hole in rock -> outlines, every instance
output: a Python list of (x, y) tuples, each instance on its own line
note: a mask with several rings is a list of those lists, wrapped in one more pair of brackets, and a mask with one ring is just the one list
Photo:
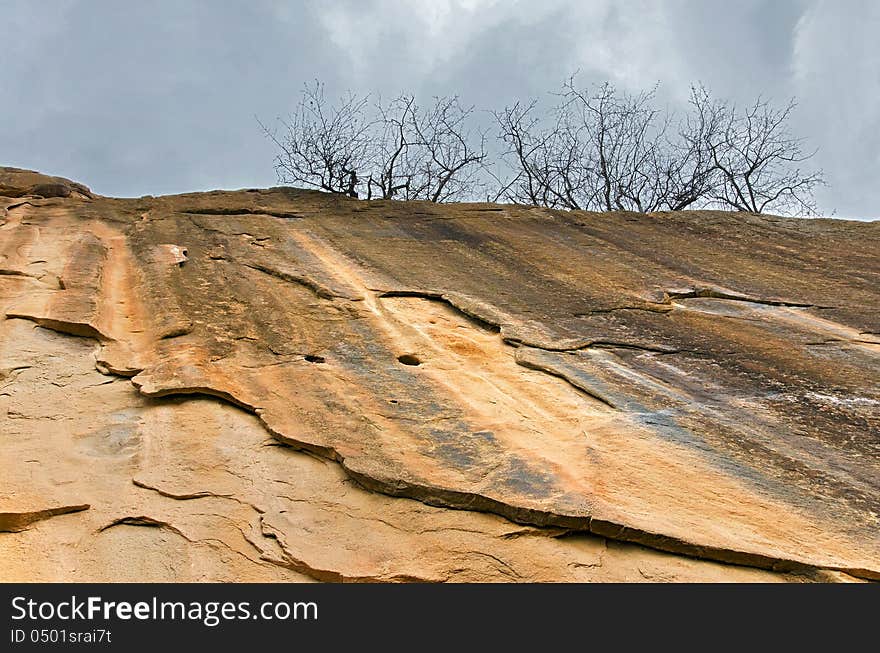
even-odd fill
[(311, 363), (323, 363), (327, 360), (323, 356), (313, 355), (305, 355), (304, 358), (307, 361)]
[(412, 354), (404, 354), (398, 357), (399, 362), (405, 365), (414, 366), (419, 366), (422, 361), (416, 356)]

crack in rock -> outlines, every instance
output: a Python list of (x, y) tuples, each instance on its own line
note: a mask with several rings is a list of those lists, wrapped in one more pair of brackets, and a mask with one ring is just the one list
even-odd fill
[(324, 299), (353, 299), (333, 291), (322, 284), (304, 275), (290, 271), (281, 270), (259, 263), (242, 263), (243, 266), (266, 274), (284, 281), (298, 284), (313, 292), (318, 297)]
[(37, 522), (61, 515), (84, 511), (90, 509), (90, 504), (73, 504), (38, 510), (28, 511), (12, 511), (0, 512), (0, 532), (18, 532), (26, 530), (33, 524)]
[(141, 488), (155, 492), (161, 496), (179, 501), (185, 501), (206, 498), (214, 498), (234, 501), (240, 504), (252, 508), (256, 513), (263, 514), (265, 510), (249, 502), (241, 500), (232, 494), (220, 494), (205, 490), (186, 493), (174, 493), (148, 484), (138, 479), (132, 479), (133, 485)]
[(168, 522), (163, 520), (159, 520), (145, 515), (138, 515), (136, 516), (126, 516), (118, 518), (99, 528), (97, 532), (103, 532), (112, 528), (125, 525), (142, 527), (157, 528), (169, 531), (192, 543), (197, 542), (187, 536), (179, 529)]
[(261, 516), (260, 523), (260, 532), (263, 538), (274, 540), (278, 545), (282, 556), (280, 560), (269, 557), (264, 558), (266, 560), (323, 582), (350, 583), (433, 583), (446, 581), (447, 577), (426, 577), (407, 574), (353, 575), (330, 569), (317, 567), (292, 553), (283, 533), (269, 525)]
[(243, 216), (264, 215), (284, 219), (303, 219), (304, 216), (294, 212), (284, 212), (267, 209), (235, 208), (184, 208), (177, 211), (180, 213), (199, 215), (236, 216)]
[(41, 327), (66, 335), (97, 339), (100, 343), (113, 342), (114, 339), (89, 322), (81, 321), (66, 320), (45, 316), (38, 315), (17, 310), (12, 310), (5, 313), (6, 319), (22, 319), (30, 321)]
[(665, 290), (663, 303), (670, 304), (673, 300), (680, 299), (710, 298), (723, 300), (744, 302), (756, 304), (787, 307), (832, 309), (836, 307), (819, 305), (810, 303), (800, 303), (781, 300), (764, 299), (725, 291), (710, 287), (701, 287), (685, 290)]

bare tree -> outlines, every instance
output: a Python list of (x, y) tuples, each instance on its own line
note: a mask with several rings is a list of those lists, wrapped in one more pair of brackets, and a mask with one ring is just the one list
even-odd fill
[(378, 114), (376, 136), (373, 140), (371, 172), (367, 181), (367, 199), (377, 198), (390, 199), (402, 195), (404, 199), (410, 199), (412, 180), (415, 174), (411, 149), (414, 145), (414, 128), (416, 107), (414, 97), (410, 95), (402, 95), (385, 105), (378, 101), (375, 108)]
[(278, 119), (283, 128), (281, 135), (260, 123), (264, 133), (277, 145), (276, 172), (281, 183), (303, 184), (333, 193), (358, 197), (413, 200), (418, 199), (440, 202), (468, 199), (473, 196), (482, 181), (480, 174), (487, 156), (485, 134), (470, 127), (474, 107), (462, 107), (457, 96), (439, 97), (425, 110), (419, 107), (413, 95), (401, 95), (386, 104), (379, 101), (372, 105), (367, 97), (359, 97), (350, 93), (333, 106), (326, 101), (322, 84), (317, 82), (304, 88), (302, 98), (294, 114), (288, 119)]
[(665, 174), (666, 182), (669, 186), (667, 208), (674, 211), (682, 210), (696, 204), (704, 203), (714, 192), (717, 182), (717, 173), (710, 146), (712, 140), (718, 133), (724, 118), (724, 107), (712, 99), (709, 93), (703, 86), (691, 86), (688, 113), (678, 123), (677, 138), (666, 142), (672, 153)]
[(590, 92), (578, 88), (570, 78), (564, 85), (557, 104), (544, 119), (536, 114), (536, 103), (514, 105), (494, 114), (506, 150), (502, 158), (513, 173), (506, 182), (494, 175), (498, 190), (494, 199), (566, 209), (655, 211), (714, 205), (745, 211), (814, 212), (813, 189), (823, 183), (822, 172), (804, 172), (799, 165), (814, 155), (802, 152), (802, 140), (791, 137), (787, 125), (794, 104), (777, 111), (761, 100), (741, 114), (723, 102), (715, 101), (703, 87), (693, 87), (688, 111), (681, 115), (655, 108), (655, 89), (637, 94), (620, 93), (607, 82)]
[(644, 212), (657, 210), (667, 205), (670, 192), (670, 157), (663, 147), (670, 120), (661, 116), (659, 111), (651, 106), (656, 89), (636, 95), (620, 94), (608, 83), (602, 84), (594, 94), (588, 95), (575, 87), (572, 79), (564, 85), (562, 110), (573, 116), (578, 137), (585, 141), (583, 149), (587, 153), (596, 178), (593, 204), (604, 210), (632, 210)]
[(435, 98), (434, 104), (423, 114), (413, 114), (418, 156), (416, 197), (436, 202), (442, 202), (472, 196), (479, 183), (478, 175), (487, 157), (485, 132), (479, 132), (469, 128), (467, 122), (474, 110), (473, 106), (466, 108), (462, 107), (457, 96)]
[(753, 104), (741, 111), (734, 106), (718, 105), (721, 118), (720, 128), (710, 131), (706, 136), (706, 141), (718, 179), (709, 196), (723, 207), (754, 213), (773, 212), (816, 214), (817, 209), (813, 194), (816, 187), (825, 184), (822, 170), (802, 170), (801, 165), (814, 156), (816, 152), (804, 152), (804, 140), (791, 135), (788, 123), (796, 104), (793, 99), (783, 108), (777, 109), (760, 97)]
[(669, 137), (671, 118), (653, 107), (654, 90), (636, 95), (620, 94), (607, 82), (591, 93), (577, 88), (571, 79), (564, 84), (559, 103), (551, 112), (552, 120), (544, 123), (534, 116), (535, 102), (528, 105), (516, 104), (494, 114), (500, 128), (500, 138), (508, 146), (507, 157), (513, 162), (514, 178), (503, 188), (500, 196), (511, 200), (567, 209), (654, 211), (665, 208), (681, 209), (693, 202), (689, 188), (696, 185), (690, 177), (702, 173), (705, 166), (689, 153), (689, 149), (671, 141)]
[(281, 136), (261, 123), (262, 130), (278, 147), (275, 163), (276, 174), (282, 183), (299, 183), (333, 193), (356, 197), (370, 163), (373, 121), (366, 115), (368, 97), (358, 97), (350, 93), (341, 99), (337, 106), (327, 104), (322, 83), (316, 81), (311, 85), (304, 86), (301, 100), (294, 113), (288, 119), (278, 118), (284, 131)]
[[(499, 112), (492, 112), (500, 129), (498, 137), (508, 148), (505, 154), (513, 173), (506, 181), (495, 175), (498, 188), (494, 196), (489, 198), (494, 201), (504, 199), (518, 203), (556, 208), (559, 204), (556, 196), (552, 191), (556, 178), (549, 160), (549, 155), (557, 150), (549, 142), (559, 131), (542, 129), (538, 118), (534, 116), (536, 100), (527, 105), (523, 105), (519, 102)], [(566, 209), (575, 207), (563, 205)]]

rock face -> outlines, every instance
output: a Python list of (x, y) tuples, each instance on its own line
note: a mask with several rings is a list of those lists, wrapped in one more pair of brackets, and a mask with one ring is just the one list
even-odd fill
[(653, 215), (570, 213), (504, 205), (368, 202), (285, 188), (124, 199), (98, 197), (78, 183), (0, 167), (0, 434), (0, 580), (691, 581), (880, 580), (880, 223), (790, 219), (703, 211)]

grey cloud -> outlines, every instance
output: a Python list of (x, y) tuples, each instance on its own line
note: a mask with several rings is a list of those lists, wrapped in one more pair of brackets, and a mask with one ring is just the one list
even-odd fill
[(880, 166), (880, 60), (875, 36), (880, 30), (880, 6), (870, 0), (846, 2), (751, 0), (735, 3), (702, 0), (565, 2), (556, 0), (541, 3), (468, 0), (285, 2), (181, 2), (131, 3), (91, 0), (43, 3), (15, 0), (3, 4), (7, 31), (0, 61), (0, 87), (5, 93), (0, 112), (0, 162), (73, 177), (108, 195), (139, 195), (273, 184), (272, 148), (259, 132), (253, 114), (269, 120), (292, 109), (303, 82), (320, 77), (333, 93), (346, 88), (389, 95), (405, 89), (424, 96), (459, 93), (465, 101), (487, 108), (554, 90), (566, 76), (580, 68), (582, 83), (610, 79), (623, 86), (641, 86), (660, 81), (664, 99), (681, 102), (691, 82), (702, 80), (719, 95), (743, 101), (761, 93), (782, 101), (795, 94), (801, 100), (794, 127), (820, 150), (815, 162), (825, 169), (833, 185), (820, 195), (821, 207), (847, 217), (880, 217), (880, 188), (875, 182)]

